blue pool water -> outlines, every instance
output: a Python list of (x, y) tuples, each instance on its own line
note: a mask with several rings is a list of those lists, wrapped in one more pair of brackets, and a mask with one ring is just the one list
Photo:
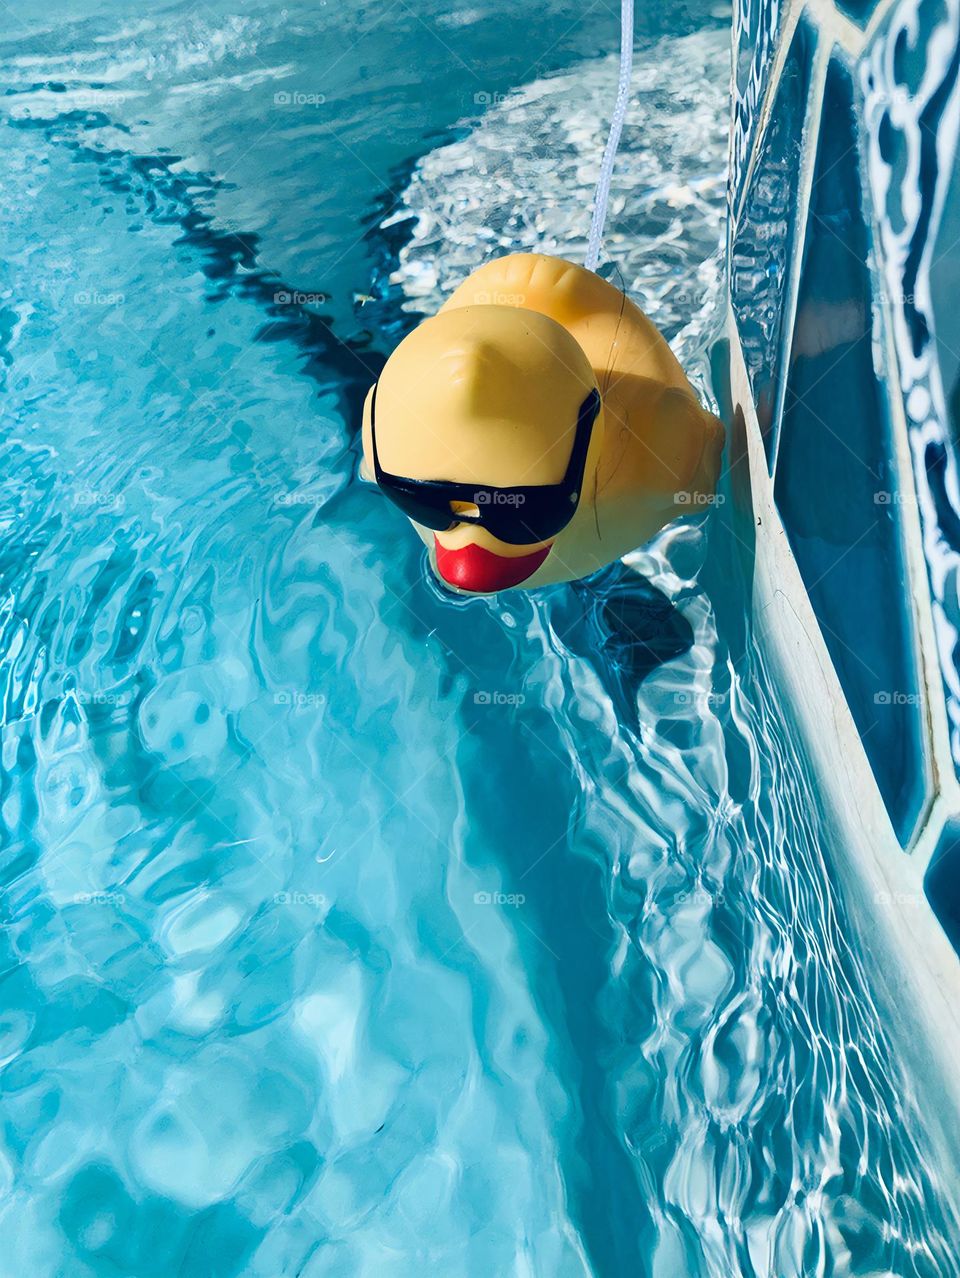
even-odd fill
[[(617, 15), (558, 3), (514, 6), (175, 4), (144, 14), (114, 3), (22, 5), (0, 46), (5, 91), (0, 136), (4, 412), (0, 560), (4, 934), (0, 1018), (0, 1275), (349, 1278), (371, 1275), (698, 1275), (957, 1275), (955, 1195), (932, 1161), (920, 1082), (901, 1070), (835, 880), (810, 775), (750, 627), (742, 526), (720, 506), (708, 531), (684, 526), (586, 584), (490, 600), (450, 599), (428, 579), (418, 541), (357, 477), (356, 406), (390, 345), (472, 260), (509, 246), (576, 250), (603, 125), (588, 116), (610, 79)], [(645, 116), (627, 136), (609, 242), (636, 297), (664, 326), (705, 392), (717, 320), (729, 13), (694, 4), (641, 13), (638, 58)]]

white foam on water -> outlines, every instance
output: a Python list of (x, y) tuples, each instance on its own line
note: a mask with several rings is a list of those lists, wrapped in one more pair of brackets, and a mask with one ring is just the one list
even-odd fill
[[(472, 270), (491, 257), (514, 251), (539, 251), (582, 262), (618, 63), (616, 57), (606, 57), (531, 83), (492, 102), (466, 135), (429, 153), (417, 164), (403, 198), (386, 227), (413, 218), (411, 239), (401, 250), (392, 282), (401, 287), (408, 309), (432, 312)], [(662, 39), (637, 52), (630, 105), (617, 159), (604, 242), (604, 257), (620, 271), (613, 275), (680, 351), (694, 347), (698, 338), (698, 320), (712, 312), (722, 276), (718, 255), (724, 229), (727, 140), (726, 98), (730, 58), (728, 33), (718, 30)]]

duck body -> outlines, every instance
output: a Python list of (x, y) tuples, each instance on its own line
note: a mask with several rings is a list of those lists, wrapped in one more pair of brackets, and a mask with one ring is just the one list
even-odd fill
[[(677, 359), (656, 327), (624, 294), (591, 271), (558, 258), (537, 254), (514, 254), (491, 261), (467, 277), (440, 309), (403, 340), (386, 364), (376, 389), (376, 462), (394, 476), (478, 486), (480, 504), (453, 502), (449, 529), (411, 522), (430, 549), (433, 569), (450, 587), (474, 593), (540, 586), (584, 577), (641, 545), (677, 516), (702, 510), (715, 488), (723, 439), (723, 425), (700, 404)], [(569, 474), (578, 440), (578, 410), (596, 393), (600, 395), (580, 481), (569, 497), (577, 505), (570, 521), (550, 536), (540, 537), (532, 514), (530, 541), (502, 540), (491, 527), (469, 521), (489, 502), (532, 499), (539, 495), (529, 485), (560, 485)], [(364, 409), (364, 471), (373, 478), (372, 391)]]

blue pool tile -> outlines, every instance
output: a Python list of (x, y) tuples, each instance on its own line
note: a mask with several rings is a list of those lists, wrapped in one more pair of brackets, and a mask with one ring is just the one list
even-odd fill
[(955, 447), (960, 437), (960, 308), (955, 304), (960, 292), (960, 174), (954, 166), (947, 189), (939, 228), (934, 245), (930, 285), (936, 355), (945, 396), (949, 432)]
[(960, 191), (957, 175), (957, 139), (950, 109), (960, 73), (960, 46), (954, 13), (944, 0), (899, 0), (883, 21), (861, 59), (860, 73), (867, 166), (878, 222), (877, 266), (882, 283), (880, 299), (887, 313), (898, 357), (900, 388), (907, 422), (917, 490), (954, 764), (960, 773), (960, 603), (955, 586), (960, 570), (960, 520), (957, 442), (960, 435), (960, 316), (955, 301), (960, 283)]
[(729, 194), (732, 208), (738, 204), (773, 59), (780, 26), (781, 8), (779, 0), (742, 0), (737, 9), (734, 33), (733, 117), (731, 128), (731, 163), (729, 181)]
[(898, 837), (908, 843), (925, 800), (927, 778), (918, 681), (900, 524), (900, 498), (891, 461), (892, 443), (886, 392), (874, 366), (871, 282), (867, 261), (869, 242), (859, 178), (858, 133), (851, 79), (844, 65), (835, 57), (828, 72), (791, 353), (775, 479), (775, 497), (803, 578)]
[(813, 30), (801, 21), (794, 36), (777, 89), (770, 122), (758, 150), (757, 159), (741, 214), (733, 231), (731, 261), (731, 290), (740, 336), (768, 461), (772, 458), (781, 385), (782, 332), (788, 267), (794, 250), (800, 163), (815, 41)]
[(835, 0), (836, 7), (845, 15), (862, 26), (868, 22), (878, 4), (878, 0)]
[(955, 949), (960, 955), (960, 820), (954, 819), (947, 824), (930, 861), (924, 880), (924, 890), (931, 906)]

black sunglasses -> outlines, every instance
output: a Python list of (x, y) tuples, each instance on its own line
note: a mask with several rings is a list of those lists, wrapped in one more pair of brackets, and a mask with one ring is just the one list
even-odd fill
[[(525, 486), (505, 488), (440, 480), (421, 480), (402, 477), (384, 471), (380, 464), (376, 444), (375, 409), (377, 388), (375, 384), (371, 404), (371, 438), (376, 482), (388, 498), (415, 522), (436, 531), (446, 531), (460, 523), (481, 525), (499, 540), (511, 545), (525, 545), (548, 540), (562, 530), (571, 520), (578, 506), (592, 429), (602, 401), (597, 390), (592, 390), (580, 406), (571, 456), (563, 479), (559, 484)], [(477, 513), (456, 512), (450, 508), (454, 501), (476, 507)]]

